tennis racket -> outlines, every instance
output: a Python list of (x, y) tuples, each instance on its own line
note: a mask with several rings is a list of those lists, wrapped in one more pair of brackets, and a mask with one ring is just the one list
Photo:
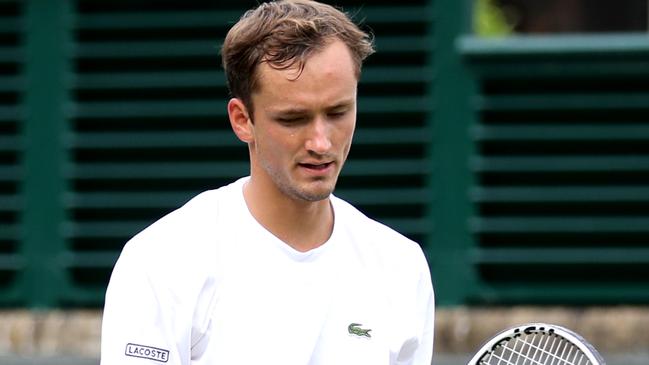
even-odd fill
[(501, 332), (486, 343), (482, 347), (470, 361), (467, 365), (605, 365), (605, 362), (595, 348), (579, 335), (568, 329), (556, 325), (541, 323), (531, 323), (510, 328)]

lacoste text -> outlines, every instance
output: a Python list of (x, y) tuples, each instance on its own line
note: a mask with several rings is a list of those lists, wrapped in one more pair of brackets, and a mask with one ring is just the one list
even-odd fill
[(165, 363), (168, 361), (170, 351), (153, 347), (140, 345), (131, 343), (127, 343), (125, 351), (125, 355), (128, 356), (141, 358), (148, 359)]

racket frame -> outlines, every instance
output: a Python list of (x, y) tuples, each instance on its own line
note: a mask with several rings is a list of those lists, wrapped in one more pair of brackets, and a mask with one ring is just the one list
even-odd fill
[(500, 332), (484, 344), (468, 363), (468, 365), (479, 365), (479, 361), (496, 350), (517, 337), (541, 332), (562, 337), (580, 350), (585, 355), (592, 365), (606, 365), (605, 361), (594, 347), (580, 335), (564, 327), (552, 324), (542, 323), (529, 323), (508, 328)]

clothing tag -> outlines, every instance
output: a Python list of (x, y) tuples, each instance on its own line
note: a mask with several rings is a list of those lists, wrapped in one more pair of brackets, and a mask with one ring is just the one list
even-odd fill
[(154, 347), (128, 343), (125, 350), (125, 355), (128, 356), (152, 360), (165, 363), (169, 360), (169, 351), (167, 350)]

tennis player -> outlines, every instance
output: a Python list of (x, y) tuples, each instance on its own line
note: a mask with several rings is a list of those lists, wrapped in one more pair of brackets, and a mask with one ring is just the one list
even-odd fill
[(115, 267), (107, 290), (102, 332), (101, 357), (102, 365), (151, 364), (184, 364), (209, 365), (256, 364), (283, 365), (405, 364), (430, 365), (433, 346), (434, 299), (428, 265), (419, 245), (391, 229), (366, 217), (351, 205), (331, 194), (349, 152), (356, 123), (357, 88), (363, 60), (373, 52), (372, 38), (357, 27), (345, 14), (331, 6), (307, 0), (283, 0), (262, 4), (246, 13), (230, 30), (222, 47), (222, 59), (232, 97), (226, 107), (233, 132), (249, 149), (250, 175), (223, 187), (202, 193), (141, 232), (127, 243)]

